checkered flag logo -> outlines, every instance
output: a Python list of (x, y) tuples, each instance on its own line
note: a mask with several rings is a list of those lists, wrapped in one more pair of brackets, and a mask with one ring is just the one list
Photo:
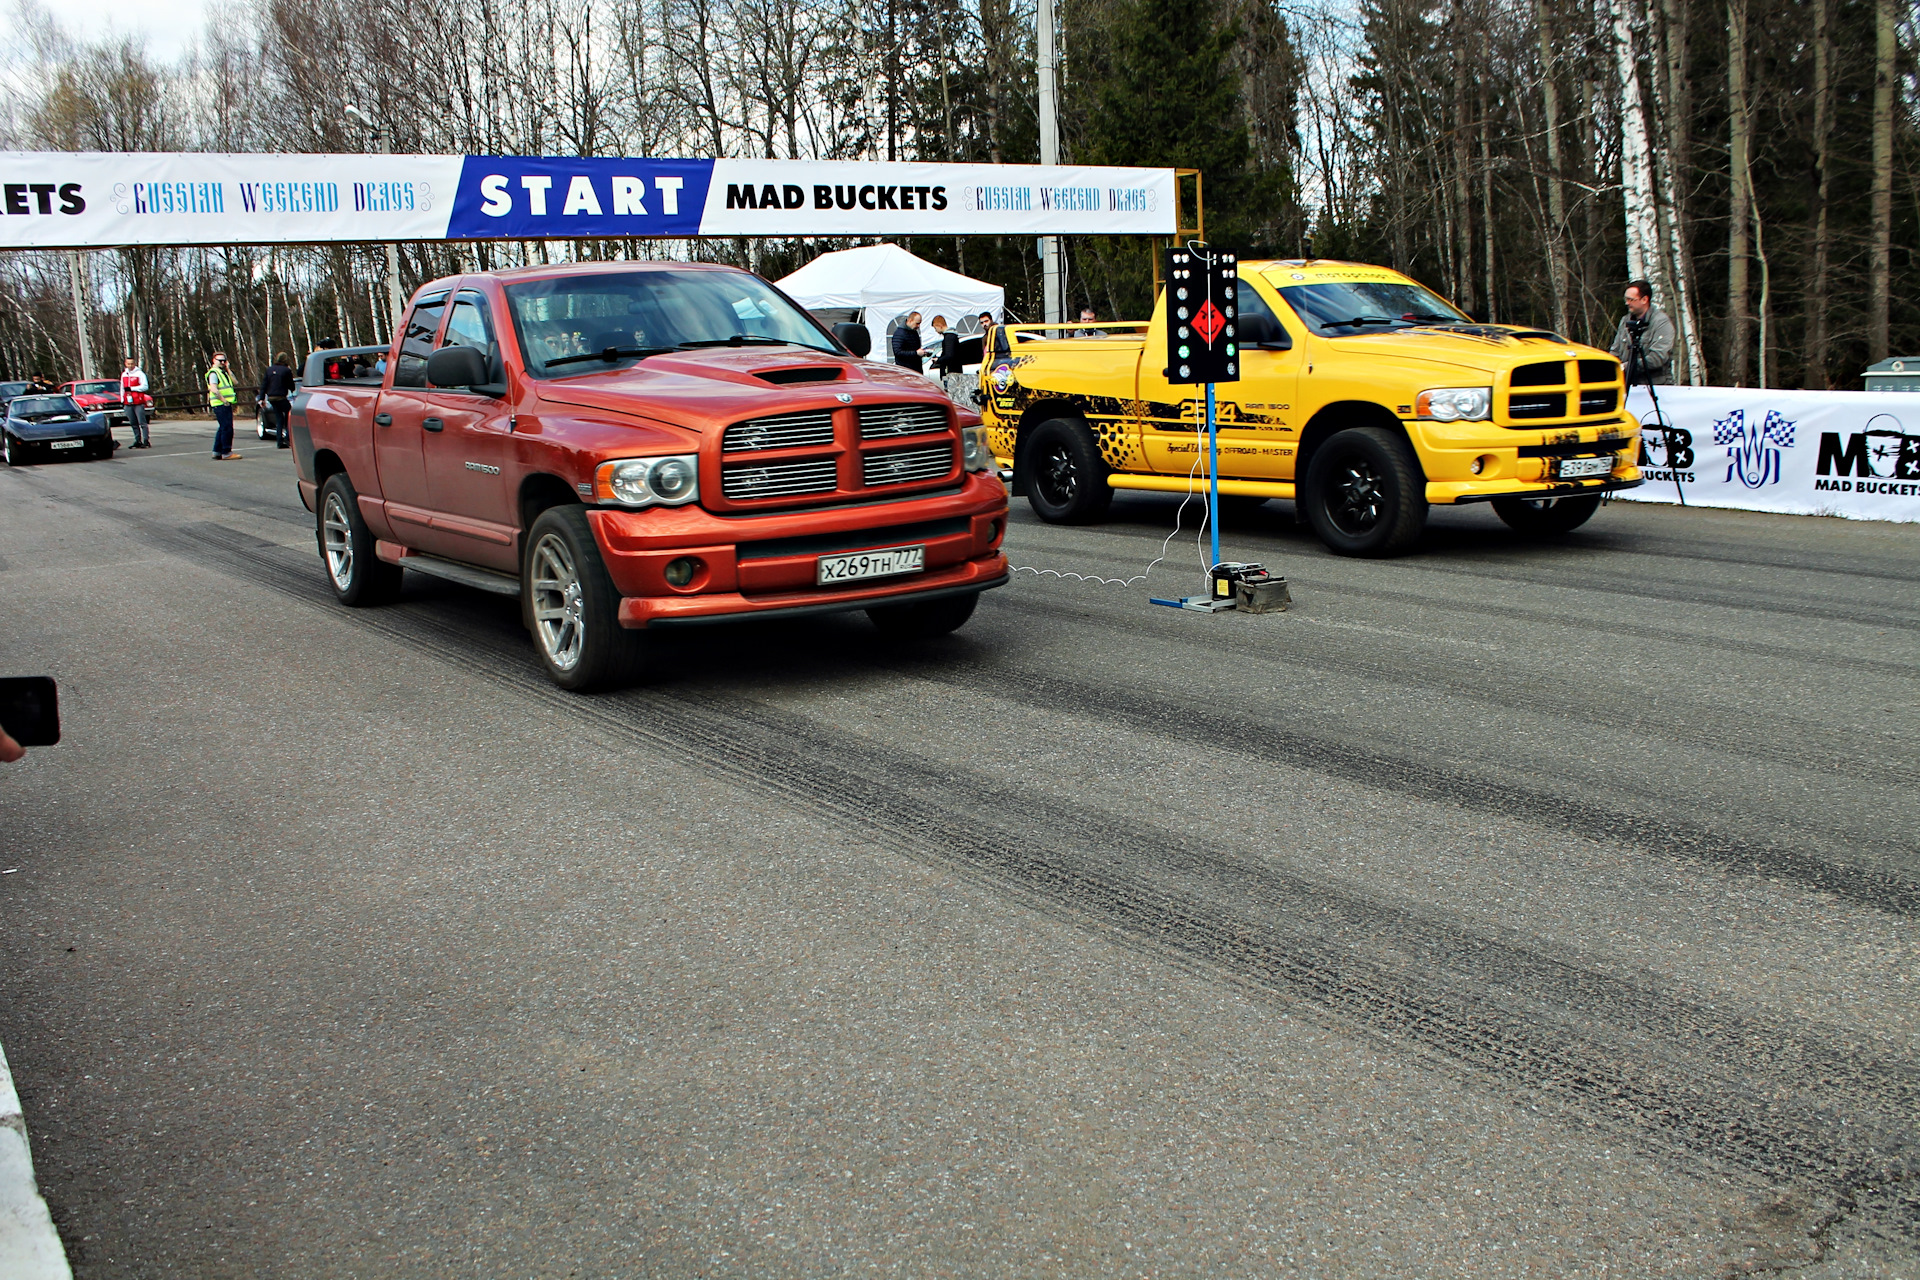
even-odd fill
[(1781, 450), (1793, 447), (1795, 437), (1794, 424), (1776, 410), (1769, 410), (1759, 424), (1749, 424), (1743, 410), (1736, 409), (1713, 423), (1714, 444), (1725, 448), (1728, 463), (1727, 484), (1737, 480), (1748, 488), (1754, 489), (1781, 481)]

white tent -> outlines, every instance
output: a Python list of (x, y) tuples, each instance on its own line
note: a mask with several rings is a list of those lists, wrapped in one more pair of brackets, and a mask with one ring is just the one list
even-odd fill
[(955, 273), (919, 258), (894, 244), (887, 243), (824, 254), (776, 283), (800, 305), (811, 311), (858, 309), (866, 312), (863, 321), (873, 336), (874, 358), (886, 359), (888, 330), (897, 319), (916, 310), (922, 313), (923, 333), (929, 334), (932, 317), (943, 314), (955, 330), (977, 333), (979, 312), (991, 311), (997, 319), (1004, 316), (1004, 288)]

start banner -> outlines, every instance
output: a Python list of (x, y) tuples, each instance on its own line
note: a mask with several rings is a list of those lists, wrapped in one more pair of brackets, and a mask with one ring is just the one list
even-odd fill
[(1127, 234), (1168, 235), (1176, 229), (1173, 169), (746, 160), (634, 159), (366, 154), (30, 153), (0, 153), (0, 248), (29, 249), (366, 241), (614, 237)]
[(1657, 388), (1658, 415), (1646, 388), (1635, 387), (1627, 403), (1642, 425), (1641, 465), (1646, 485), (1620, 494), (1620, 499), (1677, 503), (1676, 480), (1691, 505), (1909, 522), (1920, 521), (1920, 395), (1837, 391), (1789, 391), (1679, 386)]

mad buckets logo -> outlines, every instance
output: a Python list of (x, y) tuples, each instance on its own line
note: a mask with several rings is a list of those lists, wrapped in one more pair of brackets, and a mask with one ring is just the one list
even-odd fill
[(1725, 447), (1728, 466), (1725, 482), (1731, 484), (1736, 478), (1749, 490), (1781, 482), (1783, 450), (1793, 448), (1795, 441), (1794, 423), (1775, 410), (1768, 410), (1759, 423), (1749, 421), (1744, 409), (1735, 409), (1713, 423), (1714, 445)]

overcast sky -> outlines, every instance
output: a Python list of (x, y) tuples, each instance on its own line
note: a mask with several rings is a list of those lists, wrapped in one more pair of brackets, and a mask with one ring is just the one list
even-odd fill
[(70, 34), (79, 38), (97, 38), (111, 28), (123, 33), (144, 32), (148, 49), (157, 61), (172, 61), (199, 35), (205, 20), (206, 0), (52, 0), (47, 5)]

